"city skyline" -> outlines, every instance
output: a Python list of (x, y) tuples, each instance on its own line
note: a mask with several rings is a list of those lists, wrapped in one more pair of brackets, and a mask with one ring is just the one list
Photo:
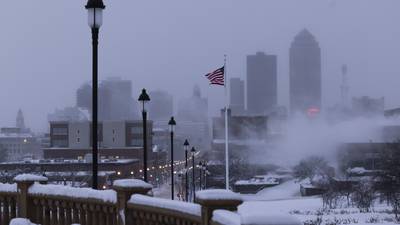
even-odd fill
[[(199, 84), (205, 96), (214, 97), (209, 103), (209, 116), (218, 115), (224, 100), (222, 89), (210, 88), (203, 75), (211, 69), (223, 64), (223, 55), (228, 54), (227, 76), (245, 78), (245, 56), (260, 50), (278, 56), (278, 104), (287, 106), (289, 101), (288, 91), (288, 50), (294, 35), (304, 28), (308, 28), (320, 41), (322, 52), (322, 65), (324, 77), (322, 86), (325, 91), (321, 99), (329, 106), (340, 102), (340, 89), (341, 79), (340, 66), (345, 63), (349, 65), (350, 96), (359, 96), (386, 97), (386, 108), (394, 108), (400, 104), (396, 97), (397, 89), (392, 80), (400, 73), (396, 58), (400, 58), (400, 47), (397, 43), (400, 38), (400, 32), (394, 24), (398, 17), (395, 9), (400, 3), (393, 1), (378, 2), (374, 1), (309, 1), (300, 3), (293, 1), (283, 1), (276, 3), (259, 2), (226, 4), (230, 1), (223, 1), (213, 4), (199, 3), (191, 4), (183, 2), (169, 3), (158, 1), (143, 3), (126, 3), (114, 2), (109, 4), (104, 16), (105, 22), (100, 37), (100, 78), (120, 76), (133, 82), (133, 98), (144, 87), (150, 90), (160, 89), (170, 92), (178, 102), (179, 96), (190, 95), (193, 84)], [(0, 37), (4, 50), (0, 54), (0, 72), (4, 75), (0, 87), (0, 96), (5, 98), (13, 94), (14, 101), (9, 103), (0, 114), (0, 125), (10, 126), (19, 107), (25, 112), (26, 125), (42, 132), (47, 128), (46, 115), (55, 109), (74, 105), (74, 90), (82, 83), (90, 80), (90, 44), (85, 12), (80, 5), (73, 2), (56, 3), (46, 0), (41, 6), (29, 3), (21, 9), (15, 2), (5, 2), (2, 13), (4, 19), (2, 23), (15, 22), (15, 26), (3, 25), (6, 35)], [(28, 29), (18, 29), (22, 24), (27, 25), (27, 20), (10, 13), (12, 8), (17, 8), (30, 18)], [(252, 10), (253, 14), (246, 14), (246, 18), (236, 16), (240, 10)], [(385, 12), (385, 17), (369, 18), (372, 12)], [(63, 12), (59, 14), (47, 9), (55, 6), (64, 8)], [(112, 25), (133, 22), (128, 31), (120, 26)], [(154, 20), (154, 27), (145, 26), (147, 17)], [(211, 15), (206, 21), (202, 19), (203, 11), (209, 11)], [(18, 93), (9, 88), (17, 85), (23, 85)], [(222, 10), (225, 19), (213, 16)], [(181, 80), (185, 81), (177, 91), (174, 87)], [(30, 43), (25, 43), (21, 37), (30, 36)], [(142, 13), (150, 8), (157, 9), (149, 14)], [(157, 5), (170, 10), (168, 13), (158, 9)], [(34, 57), (37, 52), (43, 52), (40, 57)], [(200, 41), (200, 45), (195, 44), (196, 37)], [(210, 32), (216, 33), (213, 37), (208, 36)], [(167, 77), (166, 82), (157, 82)], [(18, 65), (22, 60), (26, 66)], [(184, 35), (179, 31), (187, 29)], [(220, 24), (226, 24), (222, 30)], [(383, 61), (379, 56), (385, 56)]]

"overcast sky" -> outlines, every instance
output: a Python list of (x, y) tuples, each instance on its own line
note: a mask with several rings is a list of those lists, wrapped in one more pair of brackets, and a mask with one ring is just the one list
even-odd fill
[[(245, 56), (260, 51), (278, 55), (278, 77), (279, 103), (286, 106), (288, 102), (288, 49), (293, 38), (302, 28), (308, 28), (316, 37), (321, 46), (323, 58), (323, 103), (325, 107), (337, 103), (340, 98), (340, 65), (347, 62), (349, 68), (350, 96), (367, 95), (386, 98), (386, 108), (400, 106), (399, 90), (400, 78), (400, 1), (394, 0), (239, 0), (145, 0), (105, 1), (104, 23), (100, 35), (100, 79), (111, 76), (119, 76), (133, 81), (135, 99), (140, 88), (161, 89), (171, 92), (176, 100), (190, 94), (194, 84), (199, 84), (204, 94), (209, 97), (210, 115), (214, 115), (223, 103), (223, 89), (209, 86), (203, 75), (223, 64), (223, 55), (228, 54), (228, 76), (245, 78)], [(0, 9), (0, 105), (0, 127), (14, 125), (15, 117), (19, 107), (24, 111), (27, 125), (37, 131), (47, 129), (46, 115), (55, 109), (75, 105), (75, 91), (82, 83), (91, 79), (91, 41), (84, 1), (57, 1), (51, 0), (29, 1), (4, 0)]]

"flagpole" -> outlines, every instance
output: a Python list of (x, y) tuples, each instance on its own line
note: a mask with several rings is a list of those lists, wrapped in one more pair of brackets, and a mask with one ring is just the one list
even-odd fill
[(226, 176), (225, 180), (226, 184), (226, 190), (229, 190), (229, 161), (228, 134), (228, 90), (227, 92), (228, 87), (227, 82), (228, 84), (227, 73), (226, 63), (227, 59), (227, 55), (225, 53), (224, 58), (224, 77), (225, 83), (224, 81), (225, 95), (225, 164)]

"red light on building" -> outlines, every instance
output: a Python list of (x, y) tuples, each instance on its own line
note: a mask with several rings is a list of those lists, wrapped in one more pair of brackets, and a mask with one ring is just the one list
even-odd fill
[(310, 117), (315, 117), (320, 113), (320, 109), (316, 107), (310, 107), (307, 111), (307, 115)]

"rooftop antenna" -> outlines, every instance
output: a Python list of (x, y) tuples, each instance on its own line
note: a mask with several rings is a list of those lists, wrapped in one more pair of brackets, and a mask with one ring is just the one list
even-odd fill
[(348, 68), (346, 64), (343, 64), (341, 68), (342, 76), (341, 93), (341, 95), (342, 107), (346, 108), (348, 105), (349, 89), (348, 82), (347, 71), (348, 73)]

